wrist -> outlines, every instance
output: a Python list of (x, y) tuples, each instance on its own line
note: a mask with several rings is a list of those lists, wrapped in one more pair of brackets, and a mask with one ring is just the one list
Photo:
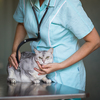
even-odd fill
[(12, 48), (12, 53), (16, 52), (17, 50), (17, 48), (15, 47)]
[(12, 53), (16, 53), (16, 51), (14, 50), (12, 50)]
[(63, 64), (62, 63), (58, 63), (58, 70), (64, 69), (63, 68)]
[(59, 68), (62, 69), (69, 67), (68, 66), (68, 65), (67, 61), (62, 61), (64, 62), (59, 63)]

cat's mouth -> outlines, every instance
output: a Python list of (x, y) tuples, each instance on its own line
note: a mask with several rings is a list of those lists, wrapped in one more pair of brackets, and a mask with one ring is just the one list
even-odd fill
[(45, 63), (39, 63), (39, 62), (35, 60), (37, 64), (37, 62), (42, 66), (47, 64)]

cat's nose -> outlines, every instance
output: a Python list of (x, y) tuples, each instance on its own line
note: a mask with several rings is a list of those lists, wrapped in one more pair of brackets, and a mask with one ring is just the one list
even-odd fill
[(45, 60), (43, 60), (43, 63), (45, 63)]

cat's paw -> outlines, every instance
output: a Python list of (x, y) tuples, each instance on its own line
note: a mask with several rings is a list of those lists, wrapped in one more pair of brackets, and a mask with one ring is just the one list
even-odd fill
[(34, 80), (33, 83), (35, 84), (39, 84), (40, 82), (40, 80)]
[(11, 83), (15, 83), (14, 84), (17, 82), (15, 81), (17, 80), (13, 79), (12, 78)]
[(49, 79), (48, 78), (45, 82), (48, 84), (51, 84), (51, 80)]
[(10, 84), (15, 84), (16, 82), (17, 81), (13, 78), (10, 78), (6, 79), (10, 82), (12, 83)]

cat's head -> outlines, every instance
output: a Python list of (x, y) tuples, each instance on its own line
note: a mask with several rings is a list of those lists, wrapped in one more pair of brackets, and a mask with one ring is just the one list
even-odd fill
[(36, 56), (35, 57), (36, 62), (37, 61), (42, 65), (48, 64), (53, 62), (53, 48), (51, 48), (47, 51), (39, 51), (35, 49), (34, 49)]

